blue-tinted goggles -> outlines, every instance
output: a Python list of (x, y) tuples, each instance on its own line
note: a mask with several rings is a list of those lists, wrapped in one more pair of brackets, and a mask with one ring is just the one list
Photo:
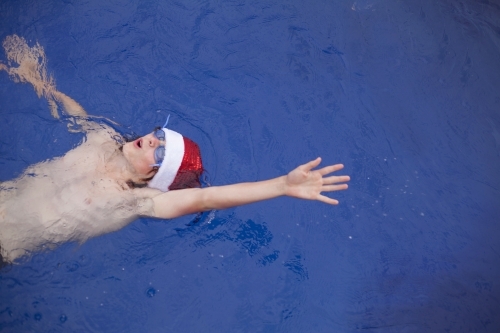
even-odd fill
[(153, 132), (154, 136), (160, 141), (160, 146), (158, 146), (155, 150), (154, 154), (155, 162), (155, 166), (160, 166), (164, 159), (165, 155), (165, 132), (160, 128), (156, 128)]

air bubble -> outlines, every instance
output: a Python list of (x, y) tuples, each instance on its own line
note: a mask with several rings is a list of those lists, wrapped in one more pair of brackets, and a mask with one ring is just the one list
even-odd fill
[(155, 296), (156, 292), (155, 288), (152, 288), (152, 287), (148, 289), (147, 288), (146, 295), (151, 298)]

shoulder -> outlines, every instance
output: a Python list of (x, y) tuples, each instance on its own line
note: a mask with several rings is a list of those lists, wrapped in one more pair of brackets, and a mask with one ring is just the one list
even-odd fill
[(138, 216), (151, 217), (157, 217), (155, 213), (155, 203), (154, 198), (160, 196), (163, 192), (155, 189), (149, 188), (135, 188), (137, 189), (132, 189), (125, 192), (132, 194), (135, 205), (134, 205)]
[(152, 215), (146, 215), (153, 217), (167, 219), (175, 218), (181, 216), (199, 212), (205, 210), (199, 205), (202, 202), (201, 198), (203, 197), (204, 189), (196, 188), (182, 189), (163, 192), (155, 189), (147, 188), (133, 190), (143, 198), (148, 201), (148, 204), (152, 204), (153, 212), (152, 210)]
[(123, 137), (115, 130), (111, 127), (107, 125), (98, 123), (93, 123), (92, 127), (87, 129), (86, 134), (87, 140), (91, 140), (104, 141), (114, 140), (118, 142), (123, 140)]

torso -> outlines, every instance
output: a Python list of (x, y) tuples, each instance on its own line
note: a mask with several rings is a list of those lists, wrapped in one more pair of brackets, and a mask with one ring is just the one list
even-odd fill
[(0, 242), (3, 258), (10, 261), (39, 249), (42, 245), (53, 246), (65, 241), (74, 241), (83, 242), (89, 238), (119, 229), (138, 217), (153, 215), (153, 202), (147, 196), (141, 195), (141, 191), (129, 189), (124, 180), (117, 179), (106, 170), (107, 162), (116, 154), (120, 154), (119, 145), (112, 137), (118, 134), (111, 129), (108, 128), (88, 134), (86, 141), (62, 157), (39, 163), (30, 167), (16, 180), (0, 183)]

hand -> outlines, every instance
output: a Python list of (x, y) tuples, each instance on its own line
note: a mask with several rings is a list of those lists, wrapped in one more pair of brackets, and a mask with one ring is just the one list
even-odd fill
[(298, 167), (289, 173), (286, 177), (286, 188), (285, 193), (289, 196), (303, 199), (318, 200), (328, 204), (337, 205), (339, 201), (325, 196), (320, 193), (325, 192), (344, 190), (348, 188), (348, 184), (337, 184), (346, 182), (350, 180), (350, 176), (326, 176), (331, 173), (340, 170), (344, 167), (342, 164), (327, 166), (317, 170), (311, 170), (320, 164), (321, 158), (319, 158)]

